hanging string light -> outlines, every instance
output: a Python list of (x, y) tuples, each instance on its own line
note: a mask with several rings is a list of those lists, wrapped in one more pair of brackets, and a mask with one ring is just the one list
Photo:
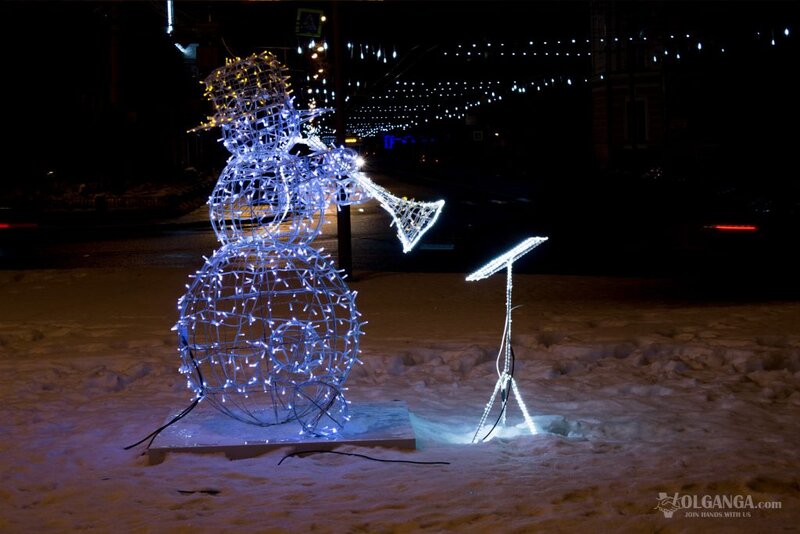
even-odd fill
[[(503, 66), (519, 64), (521, 68), (533, 61), (536, 69), (549, 65), (548, 69), (562, 69), (558, 75), (495, 87), (496, 95), (476, 101), (473, 93), (475, 86), (481, 82), (471, 82), (465, 87), (447, 84), (439, 92), (437, 84), (430, 85), (427, 92), (412, 91), (410, 86), (399, 93), (396, 86), (390, 86), (379, 93), (366, 95), (369, 99), (367, 104), (361, 103), (349, 113), (347, 127), (349, 132), (363, 137), (379, 134), (387, 129), (401, 129), (417, 124), (440, 120), (460, 120), (477, 107), (500, 101), (501, 97), (516, 94), (537, 95), (546, 90), (582, 86), (592, 80), (606, 80), (605, 73), (597, 72), (588, 77), (590, 65), (587, 59), (591, 57), (593, 48), (612, 51), (624, 46), (643, 46), (649, 64), (656, 68), (680, 62), (699, 53), (708, 59), (729, 54), (730, 47), (711, 34), (700, 32), (674, 32), (655, 35), (642, 30), (634, 33), (603, 35), (591, 38), (577, 35), (558, 38), (521, 40), (513, 42), (483, 41), (456, 42), (439, 47), (437, 52), (442, 60), (456, 65), (479, 61), (486, 63), (489, 68), (494, 61)], [(385, 64), (389, 60), (395, 60), (400, 54), (397, 46), (387, 47), (366, 42), (347, 42), (348, 58), (357, 61), (361, 59)], [(778, 48), (792, 34), (788, 24), (773, 28), (769, 44), (772, 49)], [(348, 82), (350, 90), (344, 99), (348, 102), (358, 93), (364, 96), (363, 89), (374, 90), (376, 83), (368, 84), (365, 79)], [(329, 97), (321, 90), (327, 83), (327, 76), (315, 71), (313, 94), (318, 95), (323, 105), (328, 105)], [(412, 106), (408, 109), (398, 108), (394, 98), (402, 98)], [(432, 104), (434, 99), (451, 99), (454, 101)], [(762, 32), (755, 32), (756, 38), (761, 40)], [(375, 107), (373, 102), (380, 102), (386, 105)], [(429, 107), (422, 107), (422, 102), (430, 102)]]

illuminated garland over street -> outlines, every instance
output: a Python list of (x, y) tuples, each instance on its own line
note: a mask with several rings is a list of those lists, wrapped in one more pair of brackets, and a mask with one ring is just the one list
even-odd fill
[[(549, 39), (519, 40), (515, 42), (490, 41), (450, 43), (437, 47), (434, 56), (444, 66), (469, 69), (506, 65), (521, 70), (517, 80), (495, 88), (496, 95), (476, 102), (471, 91), (446, 95), (453, 100), (449, 103), (428, 101), (442, 96), (443, 92), (434, 90), (435, 83), (429, 83), (426, 91), (409, 92), (404, 98), (405, 110), (392, 109), (394, 104), (380, 105), (391, 100), (396, 87), (376, 87), (365, 79), (350, 79), (343, 100), (348, 103), (357, 95), (368, 98), (367, 102), (356, 105), (347, 118), (347, 133), (360, 137), (370, 137), (394, 130), (403, 130), (433, 122), (464, 119), (470, 109), (495, 102), (514, 93), (534, 95), (550, 89), (583, 86), (605, 79), (607, 74), (602, 69), (593, 71), (590, 66), (593, 54), (600, 52), (615, 53), (630, 45), (640, 47), (644, 53), (645, 69), (656, 69), (663, 65), (676, 65), (692, 57), (721, 58), (749, 48), (773, 49), (788, 43), (794, 36), (794, 30), (787, 25), (773, 26), (770, 30), (749, 32), (734, 38), (716, 37), (707, 32), (669, 32), (649, 33), (643, 30), (635, 34), (615, 34)], [(386, 65), (385, 69), (390, 69), (408, 53), (399, 46), (368, 43), (348, 42), (345, 57), (351, 63)], [(301, 94), (315, 105), (328, 106), (334, 102), (335, 92), (329, 88), (326, 69), (319, 69), (307, 78)], [(314, 53), (321, 62), (328, 47), (324, 40), (297, 47), (300, 54)], [(486, 87), (496, 82), (484, 80), (468, 83)], [(526, 78), (524, 72), (553, 73)], [(420, 82), (401, 81), (405, 84), (421, 86)], [(454, 82), (452, 89), (463, 89)]]
[(358, 106), (348, 118), (348, 131), (352, 134), (361, 137), (369, 137), (388, 131), (406, 129), (426, 123), (447, 120), (461, 120), (476, 109), (503, 100), (504, 96), (527, 93), (528, 91), (539, 92), (557, 87), (588, 85), (588, 79), (574, 80), (569, 77), (546, 77), (526, 82), (514, 81), (506, 83), (498, 81), (471, 82), (463, 81), (433, 82), (397, 81), (393, 87), (380, 95), (371, 95), (369, 103)]

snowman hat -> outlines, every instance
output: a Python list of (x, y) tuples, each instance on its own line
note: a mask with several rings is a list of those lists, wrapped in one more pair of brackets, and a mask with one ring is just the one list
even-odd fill
[(243, 58), (228, 58), (225, 65), (215, 70), (201, 82), (205, 87), (204, 96), (212, 102), (216, 113), (208, 117), (207, 121), (188, 131), (193, 132), (212, 129), (218, 126), (223, 127), (228, 123), (244, 121), (254, 122), (274, 113), (293, 113), (300, 122), (307, 122), (322, 114), (333, 110), (326, 108), (318, 108), (307, 110), (294, 110), (289, 79), (286, 69), (271, 52), (266, 51)]

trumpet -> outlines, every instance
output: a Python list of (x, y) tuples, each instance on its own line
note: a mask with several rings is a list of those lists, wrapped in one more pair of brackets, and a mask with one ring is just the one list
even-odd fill
[(425, 233), (435, 224), (445, 204), (445, 200), (429, 201), (420, 201), (399, 197), (372, 181), (360, 168), (364, 163), (354, 150), (345, 147), (329, 148), (315, 137), (308, 145), (317, 150), (324, 160), (325, 174), (335, 180), (336, 185), (332, 200), (338, 206), (358, 204), (374, 198), (391, 217), (391, 226), (394, 226), (405, 253), (411, 251)]
[(445, 200), (431, 201), (416, 201), (412, 199), (400, 198), (373, 182), (364, 174), (359, 172), (354, 177), (360, 186), (367, 190), (383, 209), (389, 213), (392, 219), (391, 226), (395, 226), (398, 238), (403, 246), (403, 252), (406, 253), (413, 249), (422, 236), (435, 224), (445, 204)]

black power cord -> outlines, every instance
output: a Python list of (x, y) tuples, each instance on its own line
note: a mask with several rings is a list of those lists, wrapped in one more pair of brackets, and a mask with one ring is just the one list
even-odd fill
[[(204, 391), (200, 391), (202, 392), (181, 412), (168, 422), (137, 442), (124, 448), (125, 451), (133, 448), (148, 440), (147, 448), (149, 449), (155, 439), (161, 432), (187, 415), (193, 410), (204, 397)], [(187, 348), (192, 363), (197, 373), (199, 382), (203, 387), (204, 379), (193, 353), (189, 347), (188, 339), (182, 334), (181, 340)]]
[[(502, 417), (506, 410), (509, 397), (511, 392), (505, 390), (501, 390), (502, 401), (502, 405), (497, 418), (492, 427), (481, 440), (483, 443), (490, 436), (502, 419)], [(509, 386), (514, 375), (515, 357), (513, 349), (513, 345), (509, 343), (510, 355), (511, 355), (510, 362), (511, 364), (508, 382)]]
[(125, 447), (124, 450), (128, 450), (141, 444), (149, 439), (147, 446), (148, 449), (155, 439), (162, 431), (178, 421), (187, 415), (195, 408), (202, 398), (200, 395), (186, 408), (167, 423), (157, 429), (147, 436), (135, 443)]
[(277, 465), (281, 465), (282, 462), (288, 458), (307, 454), (326, 453), (357, 457), (379, 462), (390, 463), (404, 463), (422, 465), (449, 465), (451, 462), (439, 461), (422, 461), (400, 460), (393, 460), (377, 458), (366, 455), (354, 453), (349, 453), (331, 450), (319, 449), (321, 450), (312, 450), (300, 451), (288, 454), (279, 461)]

